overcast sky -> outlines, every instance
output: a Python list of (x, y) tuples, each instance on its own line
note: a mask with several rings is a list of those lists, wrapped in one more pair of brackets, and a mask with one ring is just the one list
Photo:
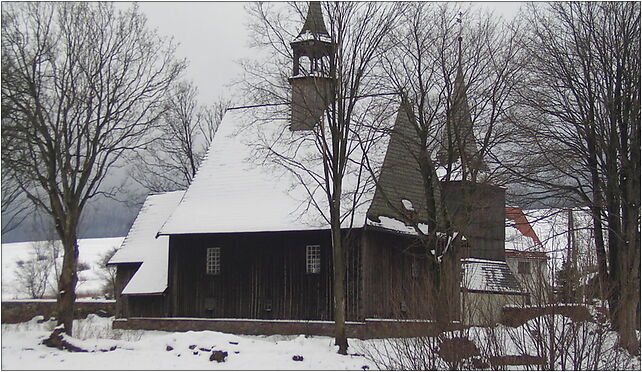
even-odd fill
[[(158, 29), (160, 34), (174, 37), (180, 45), (177, 51), (177, 57), (187, 58), (189, 62), (187, 77), (194, 81), (200, 92), (201, 101), (206, 104), (227, 93), (231, 80), (239, 76), (241, 70), (237, 61), (250, 55), (251, 50), (248, 46), (248, 35), (245, 8), (246, 2), (140, 2), (139, 7), (146, 14), (150, 26)], [(507, 17), (515, 16), (520, 4), (515, 2), (488, 2), (483, 4), (494, 10), (497, 15)]]

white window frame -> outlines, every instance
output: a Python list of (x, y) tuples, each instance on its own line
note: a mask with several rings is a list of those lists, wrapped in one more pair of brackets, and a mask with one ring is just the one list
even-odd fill
[(319, 274), (321, 271), (321, 249), (320, 245), (306, 245), (306, 273), (311, 274)]
[(219, 275), (221, 271), (221, 247), (208, 247), (206, 250), (206, 258), (205, 262), (206, 266), (206, 275)]

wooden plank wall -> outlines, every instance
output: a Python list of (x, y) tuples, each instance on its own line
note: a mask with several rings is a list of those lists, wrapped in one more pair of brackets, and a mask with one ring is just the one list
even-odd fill
[[(364, 309), (366, 318), (379, 318), (390, 319), (394, 318), (429, 319), (429, 313), (428, 306), (430, 301), (425, 272), (427, 268), (426, 259), (419, 259), (420, 267), (420, 274), (418, 278), (413, 278), (411, 274), (411, 268), (414, 252), (418, 258), (420, 249), (413, 238), (379, 231), (370, 230), (366, 232), (364, 255)], [(405, 305), (402, 310), (402, 301)]]
[[(329, 320), (333, 319), (332, 274), (332, 256), (330, 235), (327, 231), (219, 234), (170, 236), (170, 274), (169, 287), (171, 316), (186, 317)], [(347, 259), (348, 319), (357, 319), (359, 315), (360, 272), (359, 239), (355, 237), (347, 248), (348, 255)], [(321, 274), (306, 274), (306, 245), (321, 245)], [(208, 276), (205, 271), (206, 247), (221, 247), (221, 274)]]
[[(374, 230), (366, 230), (363, 246), (363, 312), (365, 318), (402, 319), (432, 319), (431, 308), (429, 267), (426, 255), (422, 248), (414, 237)], [(452, 316), (458, 319), (459, 297), (459, 285), (460, 265), (458, 260), (450, 266), (453, 288), (452, 304), (453, 312)], [(413, 260), (417, 262), (418, 267), (417, 276), (412, 275)]]
[(129, 310), (130, 317), (150, 317), (165, 316), (167, 315), (166, 308), (166, 295), (149, 295), (147, 296), (128, 296)]
[(118, 264), (116, 270), (116, 318), (132, 316), (129, 310), (129, 301), (128, 296), (122, 296), (121, 294), (123, 290), (134, 274), (138, 269), (142, 265), (139, 263), (133, 263), (129, 264)]
[(474, 184), (470, 182), (452, 181), (441, 183), (445, 197), (447, 209), (453, 221), (454, 228), (465, 233), (469, 244), (468, 252), (462, 252), (464, 257), (472, 257), (495, 260), (505, 260), (505, 190), (501, 187), (485, 184)]

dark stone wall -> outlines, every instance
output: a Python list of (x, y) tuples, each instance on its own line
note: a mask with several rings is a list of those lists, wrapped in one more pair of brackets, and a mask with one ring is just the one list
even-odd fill
[[(1, 308), (2, 309), (1, 318), (2, 323), (18, 323), (31, 320), (34, 316), (43, 315), (47, 319), (56, 316), (56, 300), (35, 300), (33, 301), (2, 301)], [(106, 317), (114, 316), (116, 304), (113, 300), (85, 302), (81, 301), (76, 301), (74, 316), (75, 319), (84, 319), (89, 314), (95, 314)]]
[[(198, 331), (209, 330), (235, 334), (252, 335), (309, 335), (334, 336), (334, 323), (314, 321), (306, 322), (278, 321), (225, 320), (213, 319), (132, 318), (128, 319), (116, 319), (111, 326), (115, 329), (176, 331)], [(434, 323), (426, 322), (418, 322), (367, 321), (363, 322), (347, 322), (346, 327), (346, 336), (352, 338), (366, 339), (390, 337), (404, 337), (435, 336), (445, 329), (439, 329)], [(449, 330), (463, 328), (458, 324), (450, 324), (445, 327)]]

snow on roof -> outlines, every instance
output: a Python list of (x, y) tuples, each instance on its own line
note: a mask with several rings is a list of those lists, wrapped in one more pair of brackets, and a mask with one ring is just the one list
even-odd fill
[(110, 260), (108, 264), (143, 263), (123, 290), (122, 294), (144, 294), (161, 293), (167, 288), (168, 256), (168, 248), (169, 238), (165, 236), (156, 237), (157, 231), (178, 204), (184, 194), (184, 191), (171, 192), (148, 196), (144, 203), (127, 236), (119, 249)]
[(507, 294), (523, 294), (524, 292), (519, 285), (517, 280), (510, 270), (506, 262), (482, 259), (469, 258), (467, 259), (462, 259), (462, 265), (464, 272), (462, 279), (462, 288), (470, 291), (493, 292), (497, 292)]
[[(413, 235), (415, 236), (418, 235), (414, 228), (399, 220), (389, 217), (381, 216), (379, 217), (380, 223), (369, 219), (365, 222), (369, 226), (380, 228), (399, 233)], [(428, 228), (427, 224), (419, 223), (418, 226), (422, 233), (427, 234), (428, 232)]]
[[(323, 168), (318, 148), (310, 131), (291, 131), (285, 114), (269, 107), (228, 110), (194, 179), (180, 204), (160, 230), (160, 235), (181, 234), (312, 230), (329, 228), (328, 205), (325, 193), (319, 185), (323, 179)], [(361, 163), (359, 148), (353, 143), (352, 160), (343, 182), (343, 216), (348, 216), (354, 198), (357, 202), (354, 218), (344, 218), (342, 227), (363, 227), (366, 214), (374, 189), (371, 182), (363, 182), (357, 187), (358, 168)], [(361, 179), (368, 179), (366, 170), (362, 170)]]

